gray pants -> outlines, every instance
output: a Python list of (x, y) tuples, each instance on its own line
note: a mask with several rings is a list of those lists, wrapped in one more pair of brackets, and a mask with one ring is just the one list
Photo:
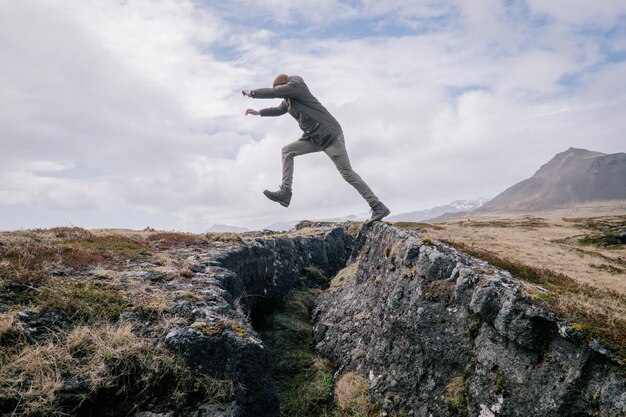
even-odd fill
[[(346, 149), (343, 134), (330, 141), (332, 142), (323, 150), (331, 159), (344, 179), (356, 189), (372, 208), (379, 200), (369, 187), (352, 168), (349, 159)], [(294, 169), (294, 157), (297, 156), (320, 151), (319, 147), (308, 140), (297, 140), (285, 146), (282, 150), (282, 166), (283, 172), (282, 183), (282, 187), (291, 189)]]

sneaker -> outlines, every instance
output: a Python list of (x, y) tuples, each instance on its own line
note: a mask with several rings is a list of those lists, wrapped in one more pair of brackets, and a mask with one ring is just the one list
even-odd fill
[(372, 213), (371, 217), (367, 222), (368, 225), (373, 223), (377, 221), (381, 221), (382, 219), (390, 214), (390, 210), (381, 202), (380, 201), (374, 205), (371, 209)]
[(292, 191), (288, 188), (284, 188), (281, 186), (279, 190), (275, 192), (270, 191), (266, 190), (263, 193), (266, 197), (273, 201), (277, 202), (285, 207), (289, 206), (292, 195)]

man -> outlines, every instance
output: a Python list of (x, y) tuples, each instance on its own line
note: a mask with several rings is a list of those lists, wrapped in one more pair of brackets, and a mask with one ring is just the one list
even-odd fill
[(294, 165), (293, 157), (314, 152), (323, 151), (330, 157), (344, 179), (354, 187), (368, 203), (371, 209), (372, 213), (368, 223), (379, 221), (390, 214), (390, 210), (382, 203), (356, 172), (352, 169), (345, 146), (343, 132), (339, 123), (311, 93), (301, 77), (281, 74), (275, 78), (272, 88), (265, 88), (241, 91), (244, 96), (261, 99), (278, 98), (284, 98), (278, 107), (265, 108), (259, 111), (252, 109), (247, 109), (245, 115), (278, 116), (288, 113), (297, 120), (303, 133), (301, 138), (289, 144), (282, 149), (282, 184), (279, 190), (274, 192), (265, 190), (264, 195), (285, 207), (289, 206), (292, 195), (292, 185)]

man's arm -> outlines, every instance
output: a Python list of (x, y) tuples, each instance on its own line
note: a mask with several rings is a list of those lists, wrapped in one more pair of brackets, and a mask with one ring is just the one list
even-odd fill
[(286, 113), (287, 112), (287, 108), (285, 100), (283, 100), (279, 106), (267, 108), (260, 110), (260, 115), (264, 117), (271, 116), (280, 116)]
[(291, 81), (286, 84), (276, 86), (272, 88), (261, 88), (253, 90), (244, 90), (242, 94), (249, 97), (256, 98), (266, 99), (273, 98), (297, 98), (299, 93), (298, 85), (295, 81)]
[(287, 107), (284, 99), (278, 107), (272, 107), (263, 109), (259, 111), (252, 109), (247, 109), (245, 115), (251, 114), (252, 115), (259, 115), (264, 117), (271, 116), (279, 116), (285, 114), (287, 111)]
[(266, 109), (262, 109), (259, 111), (252, 109), (246, 109), (246, 116), (250, 114), (254, 116), (261, 116), (265, 117), (270, 116), (281, 116), (287, 112), (287, 104), (284, 99), (278, 107), (269, 107)]

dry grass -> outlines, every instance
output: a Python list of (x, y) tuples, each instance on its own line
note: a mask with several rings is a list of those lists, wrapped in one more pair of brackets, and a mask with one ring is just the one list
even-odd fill
[[(217, 380), (191, 372), (178, 357), (171, 355), (157, 340), (161, 340), (164, 331), (180, 318), (163, 316), (174, 301), (162, 281), (174, 279), (185, 262), (175, 250), (217, 241), (238, 242), (240, 238), (231, 234), (198, 235), (168, 232), (113, 230), (88, 230), (72, 227), (0, 233), (0, 305), (12, 309), (0, 315), (0, 413), (9, 413), (14, 416), (54, 416), (87, 415), (94, 410), (109, 415), (127, 415), (150, 402), (163, 407), (175, 408), (190, 402), (229, 401), (233, 382)], [(16, 315), (19, 310), (28, 310), (34, 317), (52, 311), (63, 313), (68, 319), (54, 328), (36, 328), (49, 333), (37, 342), (29, 337)], [(114, 325), (122, 312), (133, 312), (152, 322), (148, 335), (139, 336), (133, 333), (131, 321)], [(157, 274), (156, 281), (145, 274), (145, 262), (150, 273)]]
[(456, 411), (461, 416), (467, 415), (467, 402), (468, 384), (463, 375), (457, 375), (451, 379), (446, 388), (446, 395), (444, 400), (446, 405)]
[(176, 232), (155, 232), (147, 234), (146, 240), (154, 247), (158, 249), (170, 249), (176, 247), (193, 245), (202, 243), (203, 239), (202, 236), (196, 234)]
[(11, 355), (20, 350), (27, 342), (27, 336), (24, 328), (21, 322), (16, 319), (16, 311), (8, 311), (10, 312), (0, 313), (0, 366), (2, 366)]
[(342, 287), (346, 283), (355, 279), (356, 274), (358, 267), (358, 263), (354, 262), (341, 270), (332, 278), (330, 286), (331, 291)]
[(442, 230), (442, 227), (436, 224), (427, 223), (419, 222), (389, 222), (394, 226), (402, 229), (417, 230), (424, 230), (422, 231), (431, 230)]
[(424, 286), (422, 296), (423, 299), (429, 301), (435, 301), (440, 303), (446, 306), (450, 305), (454, 299), (455, 295), (455, 288), (456, 282), (449, 280), (436, 280)]
[(489, 251), (503, 258), (523, 263), (532, 267), (549, 269), (571, 277), (581, 283), (626, 294), (626, 245), (602, 245), (584, 244), (585, 238), (598, 237), (611, 225), (618, 227), (626, 227), (626, 215), (614, 215), (589, 218), (556, 217), (545, 214), (541, 219), (535, 217), (459, 221), (436, 224), (439, 229), (430, 229), (429, 234), (436, 239), (445, 239), (461, 243), (476, 249)]
[(373, 406), (369, 399), (368, 392), (368, 381), (363, 377), (353, 372), (348, 372), (341, 375), (341, 377), (337, 380), (334, 391), (335, 402), (337, 407), (337, 413), (340, 417), (363, 416), (369, 416)]
[(182, 277), (187, 278), (191, 278), (195, 276), (195, 273), (189, 269), (187, 268), (183, 268), (179, 270), (179, 275)]
[(358, 232), (364, 223), (365, 222), (350, 221), (349, 224), (347, 232), (353, 239), (356, 239)]
[[(156, 394), (172, 405), (183, 405), (191, 396), (199, 395), (203, 398), (219, 401), (230, 399), (233, 382), (217, 380), (191, 373), (178, 358), (170, 355), (161, 345), (135, 335), (130, 324), (100, 324), (92, 327), (80, 326), (61, 336), (58, 343), (27, 346), (13, 356), (0, 370), (0, 403), (6, 406), (10, 404), (13, 416), (43, 415), (48, 416), (67, 416), (79, 414), (82, 406), (106, 406), (113, 414), (126, 415), (145, 404)], [(67, 383), (71, 380), (77, 382), (78, 387), (67, 393)], [(61, 394), (65, 396), (67, 404), (60, 404), (58, 400)], [(105, 404), (97, 404), (104, 399)]]
[[(59, 227), (59, 228), (0, 233), (0, 301), (12, 305), (28, 305), (50, 307), (64, 311), (74, 322), (83, 323), (101, 319), (114, 319), (121, 311), (128, 310), (147, 316), (159, 315), (171, 305), (165, 294), (148, 281), (140, 278), (132, 280), (120, 276), (130, 265), (148, 262), (154, 265), (152, 270), (174, 275), (182, 265), (168, 250), (195, 244), (203, 245), (213, 241), (235, 242), (241, 239), (233, 234), (223, 233), (196, 235), (187, 233), (114, 230), (87, 230), (75, 227)], [(193, 277), (194, 273), (186, 269), (183, 275)]]
[(52, 271), (64, 268), (70, 268), (74, 270), (85, 270), (91, 267), (99, 266), (111, 268), (121, 268), (125, 266), (127, 260), (139, 259), (144, 256), (150, 256), (150, 248), (140, 240), (126, 236), (118, 235), (95, 235), (83, 229), (75, 228), (58, 228), (56, 229), (22, 232), (4, 233), (0, 234), (0, 278), (15, 282), (37, 284), (44, 280)]

